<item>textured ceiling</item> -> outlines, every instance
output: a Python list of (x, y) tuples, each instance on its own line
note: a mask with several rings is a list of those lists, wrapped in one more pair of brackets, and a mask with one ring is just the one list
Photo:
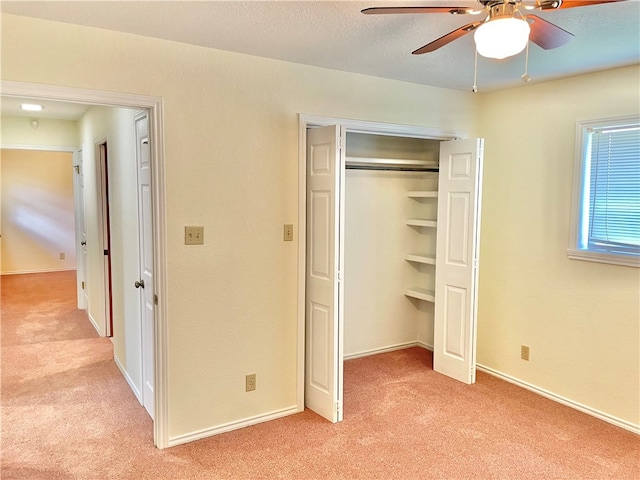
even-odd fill
[[(472, 33), (434, 52), (418, 56), (410, 54), (413, 50), (477, 18), (467, 15), (457, 16), (446, 14), (412, 15), (363, 15), (359, 11), (370, 6), (479, 6), (475, 0), (361, 2), (357, 1), (154, 1), (76, 1), (68, 2), (46, 1), (1, 2), (2, 12), (114, 30), (293, 62), (429, 85), (469, 91), (473, 85), (474, 47)], [(532, 83), (638, 63), (640, 55), (640, 1), (630, 0), (616, 3), (535, 13), (576, 35), (564, 47), (546, 51), (534, 44), (530, 48), (529, 69)], [(479, 57), (478, 91), (490, 91), (522, 85), (521, 76), (524, 71), (524, 53), (499, 62)]]

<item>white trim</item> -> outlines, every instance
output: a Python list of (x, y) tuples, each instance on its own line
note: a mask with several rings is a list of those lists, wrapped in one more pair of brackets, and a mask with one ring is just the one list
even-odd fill
[(0, 275), (18, 275), (27, 274), (46, 273), (50, 273), (66, 271), (75, 271), (77, 267), (73, 266), (73, 267), (58, 268), (48, 269), (32, 269), (26, 270), (12, 271), (2, 272)]
[(431, 127), (366, 121), (299, 113), (298, 150), (298, 272), (297, 313), (298, 317), (297, 340), (297, 387), (296, 400), (298, 412), (304, 411), (305, 357), (305, 311), (306, 291), (305, 287), (306, 271), (306, 153), (307, 128), (334, 125), (338, 125), (346, 127), (347, 132), (352, 132), (428, 139), (447, 140), (467, 137), (467, 131), (449, 131)]
[(87, 316), (90, 322), (96, 331), (99, 336), (100, 336), (100, 329), (99, 329), (97, 321), (94, 319), (92, 315), (87, 312)]
[(416, 341), (416, 346), (418, 346), (425, 349), (430, 351), (433, 352), (434, 347), (423, 342), (419, 341), (417, 343)]
[(164, 171), (165, 166), (163, 128), (163, 101), (161, 97), (138, 95), (59, 86), (28, 83), (3, 80), (0, 83), (0, 91), (3, 96), (43, 99), (117, 107), (141, 108), (149, 110), (150, 130), (152, 137), (152, 176), (153, 218), (154, 270), (155, 277), (154, 284), (158, 301), (155, 310), (156, 329), (155, 334), (155, 399), (154, 444), (159, 448), (169, 447), (168, 388), (168, 368), (167, 364), (168, 348), (168, 315), (167, 292), (165, 182)]
[(488, 367), (477, 364), (478, 370), (515, 385), (554, 401), (582, 412), (624, 429), (636, 434), (640, 436), (640, 426), (592, 408), (564, 397), (547, 390), (498, 371)]
[(124, 367), (121, 363), (116, 355), (114, 355), (114, 361), (121, 373), (131, 389), (138, 402), (142, 405), (142, 396), (139, 390)]
[(640, 257), (602, 252), (580, 248), (581, 238), (579, 230), (579, 221), (582, 215), (583, 180), (585, 176), (584, 161), (586, 134), (589, 130), (603, 125), (616, 126), (640, 123), (640, 116), (635, 115), (614, 117), (580, 121), (576, 122), (574, 172), (572, 190), (571, 222), (570, 227), (570, 243), (567, 253), (569, 259), (634, 267), (640, 267)]
[(346, 126), (347, 132), (385, 135), (402, 137), (419, 138), (441, 140), (450, 140), (460, 138), (466, 138), (466, 132), (460, 131), (449, 131), (431, 127), (388, 123), (332, 117), (300, 113), (299, 116), (300, 125), (304, 124), (306, 133), (306, 127), (314, 126), (316, 127), (334, 125)]
[(417, 346), (425, 349), (426, 345), (420, 342), (414, 341), (413, 342), (409, 342), (377, 348), (362, 351), (346, 355), (343, 356), (344, 360), (348, 360), (370, 356), (394, 351), (401, 350)]
[(70, 152), (74, 153), (81, 147), (63, 146), (49, 146), (39, 145), (17, 144), (0, 144), (0, 149), (23, 150), (51, 151), (54, 152)]
[(583, 249), (567, 249), (567, 254), (570, 259), (617, 265), (632, 267), (640, 267), (640, 257), (628, 255), (599, 252)]
[(170, 437), (168, 446), (172, 447), (183, 444), (217, 435), (242, 428), (251, 426), (277, 419), (294, 414), (298, 412), (297, 406), (292, 406), (286, 408), (232, 422), (227, 423), (217, 426), (180, 435), (174, 437)]

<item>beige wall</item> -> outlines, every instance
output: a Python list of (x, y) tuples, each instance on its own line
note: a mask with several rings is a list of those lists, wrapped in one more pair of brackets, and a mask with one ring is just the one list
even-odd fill
[[(556, 81), (482, 96), (479, 120), (480, 134), (486, 137), (479, 302), (478, 363), (636, 425), (640, 424), (640, 275), (637, 268), (601, 264), (568, 259), (575, 150), (576, 121), (637, 114), (640, 108), (639, 71), (637, 66)], [(530, 362), (520, 360), (520, 344), (530, 345)]]
[[(22, 150), (2, 149), (0, 155), (1, 201), (1, 274), (30, 273), (76, 269), (72, 152), (54, 152), (35, 150)], [(65, 259), (60, 259), (60, 254), (64, 254)]]
[(38, 128), (34, 129), (31, 124), (32, 118), (24, 117), (5, 117), (3, 116), (0, 121), (0, 141), (3, 146), (9, 146), (13, 147), (20, 146), (37, 146), (74, 148), (79, 145), (78, 128), (77, 122), (64, 120), (42, 119), (38, 118)]
[[(159, 96), (163, 98), (164, 113), (169, 327), (169, 434), (171, 439), (294, 406), (296, 401), (297, 243), (282, 242), (282, 224), (297, 222), (297, 114), (303, 113), (428, 126), (487, 136), (480, 309), (479, 362), (637, 423), (637, 412), (630, 411), (638, 390), (638, 330), (629, 319), (637, 306), (630, 298), (637, 284), (637, 270), (569, 262), (564, 254), (569, 235), (566, 225), (574, 127), (562, 123), (587, 114), (585, 93), (613, 96), (608, 108), (628, 111), (637, 94), (630, 94), (631, 75), (615, 75), (609, 82), (625, 81), (621, 94), (610, 89), (606, 73), (596, 87), (582, 89), (580, 79), (483, 96), (310, 67), (84, 27), (2, 15), (2, 79)], [(196, 247), (183, 245), (184, 225), (204, 225), (205, 245)], [(532, 361), (518, 364), (516, 349), (526, 341), (532, 346)], [(249, 395), (244, 392), (244, 374), (257, 373), (259, 389)], [(601, 295), (611, 304), (605, 313)], [(596, 306), (585, 291), (600, 299)], [(535, 232), (529, 240), (521, 232)], [(504, 125), (515, 126), (504, 135)], [(602, 286), (602, 274), (611, 282)]]

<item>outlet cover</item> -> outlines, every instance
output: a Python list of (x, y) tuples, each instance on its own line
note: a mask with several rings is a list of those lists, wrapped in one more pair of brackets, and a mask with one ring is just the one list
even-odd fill
[(246, 388), (246, 392), (252, 391), (256, 390), (256, 374), (249, 374), (245, 376)]
[(284, 227), (284, 241), (293, 241), (293, 224), (285, 224)]
[(530, 347), (526, 345), (521, 345), (521, 359), (527, 361), (529, 361), (530, 351)]
[(64, 260), (66, 257), (65, 252), (60, 252), (59, 254), (59, 258), (60, 260)]

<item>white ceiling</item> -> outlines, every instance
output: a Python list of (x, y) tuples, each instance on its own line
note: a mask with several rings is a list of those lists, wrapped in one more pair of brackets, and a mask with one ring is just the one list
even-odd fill
[[(35, 119), (46, 118), (75, 121), (81, 118), (90, 106), (84, 104), (52, 101), (48, 100), (38, 100), (4, 96), (0, 98), (1, 116), (13, 116), (26, 117)], [(21, 109), (21, 103), (41, 104), (44, 108), (39, 112), (29, 112)]]
[[(1, 1), (2, 12), (102, 28), (305, 64), (422, 84), (469, 91), (473, 85), (474, 49), (472, 33), (434, 52), (418, 56), (410, 54), (413, 50), (477, 18), (469, 15), (430, 14), (426, 15), (363, 15), (359, 11), (370, 6), (479, 6), (475, 0), (357, 1), (198, 1), (177, 0), (173, 1)], [(533, 43), (530, 49), (529, 67), (532, 83), (638, 63), (640, 56), (640, 0), (629, 0), (615, 3), (535, 13), (576, 35), (565, 47), (545, 51)], [(502, 61), (479, 58), (478, 91), (491, 91), (523, 85), (521, 79), (524, 69), (524, 53)]]

